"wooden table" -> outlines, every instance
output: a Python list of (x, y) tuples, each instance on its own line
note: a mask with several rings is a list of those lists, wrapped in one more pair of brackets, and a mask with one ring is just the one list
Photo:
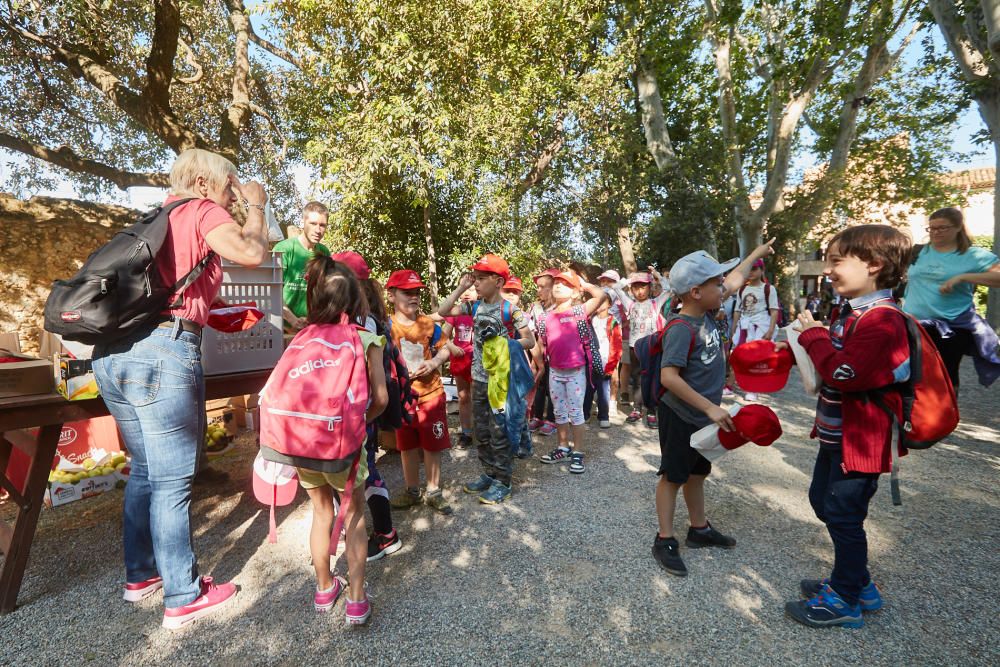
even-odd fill
[[(69, 402), (57, 393), (0, 399), (0, 486), (7, 491), (19, 508), (13, 527), (0, 518), (0, 552), (5, 556), (0, 571), (0, 615), (14, 611), (34, 535), (63, 423), (109, 415), (108, 409), (101, 398)], [(271, 371), (267, 369), (233, 374), (206, 377), (206, 396), (208, 400), (260, 392)], [(17, 488), (6, 476), (7, 465), (14, 446), (25, 453), (30, 461), (24, 490)], [(33, 439), (16, 430), (39, 427), (38, 435)]]

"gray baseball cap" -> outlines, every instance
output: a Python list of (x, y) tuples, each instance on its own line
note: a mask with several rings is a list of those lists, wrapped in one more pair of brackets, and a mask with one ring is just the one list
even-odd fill
[(681, 295), (687, 293), (694, 287), (698, 286), (712, 278), (720, 276), (731, 270), (741, 262), (739, 257), (721, 263), (702, 249), (689, 254), (676, 261), (670, 270), (669, 276), (672, 288), (676, 295)]

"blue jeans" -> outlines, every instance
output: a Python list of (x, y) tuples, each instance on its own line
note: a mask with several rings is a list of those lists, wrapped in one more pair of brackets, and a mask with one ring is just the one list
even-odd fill
[(861, 591), (871, 580), (868, 566), (868, 548), (866, 535), (863, 524), (867, 516), (869, 503), (878, 487), (878, 474), (851, 472), (846, 474), (842, 468), (842, 452), (838, 449), (819, 449), (809, 493), (809, 500), (818, 518), (826, 525), (834, 546), (834, 565), (829, 584), (848, 604), (856, 605)]
[(124, 505), (124, 553), (127, 582), (140, 582), (159, 574), (163, 579), (165, 607), (173, 608), (192, 603), (200, 593), (200, 578), (194, 553), (190, 517), (192, 487), (205, 430), (205, 391), (200, 349), (200, 335), (173, 329), (146, 327), (121, 340), (94, 346), (93, 369), (102, 397), (117, 423), (132, 458)]
[(585, 396), (583, 409), (585, 418), (589, 419), (594, 399), (596, 394), (597, 404), (598, 420), (603, 421), (609, 420), (610, 397), (610, 384), (611, 378), (608, 374), (594, 379), (595, 387), (588, 384)]

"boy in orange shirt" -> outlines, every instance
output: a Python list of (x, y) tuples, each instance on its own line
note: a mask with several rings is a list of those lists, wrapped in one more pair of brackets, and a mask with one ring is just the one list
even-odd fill
[[(405, 425), (396, 431), (396, 442), (401, 458), (406, 489), (392, 499), (391, 503), (394, 508), (407, 508), (422, 502), (445, 515), (454, 511), (443, 495), (440, 486), (440, 470), (441, 452), (450, 448), (445, 395), (439, 372), (440, 367), (450, 359), (447, 338), (438, 324), (428, 316), (420, 313), (420, 290), (426, 288), (416, 271), (398, 270), (391, 275), (386, 286), (393, 310), (390, 333), (406, 364), (417, 399), (417, 410), (412, 424)], [(419, 468), (422, 449), (427, 484), (426, 493), (421, 495)]]

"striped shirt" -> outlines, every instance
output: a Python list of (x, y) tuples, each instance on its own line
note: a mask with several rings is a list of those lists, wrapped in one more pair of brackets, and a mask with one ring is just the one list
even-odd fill
[[(815, 425), (820, 447), (826, 449), (840, 449), (842, 444), (842, 392), (824, 382), (821, 387), (817, 403)], [(830, 326), (830, 337), (833, 347), (838, 350), (842, 350), (844, 346), (844, 337), (861, 314), (877, 304), (894, 303), (891, 290), (885, 289), (843, 302), (837, 318)], [(909, 378), (908, 360), (905, 366), (892, 371), (898, 383)]]

